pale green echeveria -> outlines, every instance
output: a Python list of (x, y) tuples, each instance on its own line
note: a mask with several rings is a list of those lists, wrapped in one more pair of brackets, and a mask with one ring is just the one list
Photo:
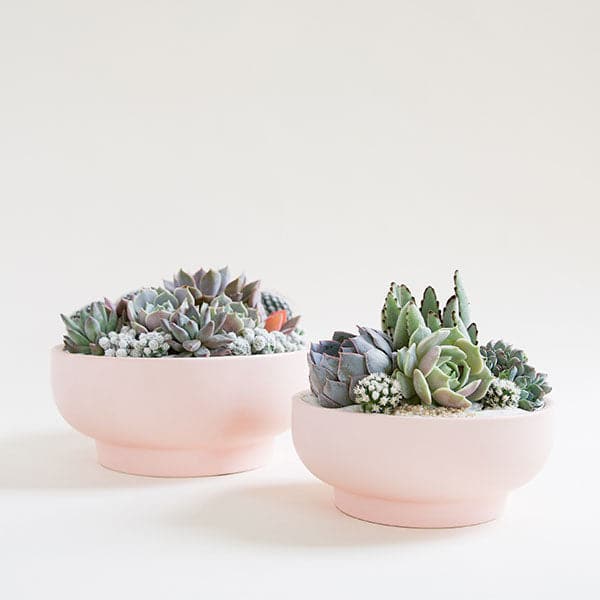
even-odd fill
[(174, 312), (182, 307), (194, 304), (194, 299), (190, 292), (187, 288), (177, 288), (173, 292), (160, 288), (144, 288), (132, 294), (131, 298), (127, 300), (126, 307), (127, 320), (136, 333), (147, 333), (155, 330), (161, 327), (163, 319), (169, 319)]
[(109, 333), (117, 331), (121, 326), (121, 321), (113, 307), (101, 301), (97, 301), (77, 311), (69, 317), (60, 314), (66, 328), (66, 334), (63, 339), (65, 348), (68, 352), (97, 355), (104, 355), (104, 350), (97, 342)]
[[(469, 301), (459, 271), (454, 272), (454, 293), (448, 300), (442, 311), (434, 288), (429, 286), (425, 289), (419, 310), (426, 326), (432, 331), (436, 331), (443, 327), (447, 328), (458, 327), (464, 335), (477, 345), (477, 325), (471, 321)], [(392, 283), (385, 300), (381, 315), (382, 329), (392, 338), (394, 349), (399, 349), (408, 344), (408, 331), (406, 325), (406, 320), (409, 303), (417, 304), (408, 286)]]
[(235, 332), (228, 332), (225, 328), (225, 324), (228, 318), (228, 312), (218, 312), (213, 315), (208, 304), (203, 304), (200, 308), (186, 304), (178, 310), (172, 313), (169, 319), (162, 319), (162, 329), (171, 335), (170, 345), (175, 355), (183, 357), (192, 357), (225, 356), (231, 354), (230, 346), (236, 337)]
[(412, 299), (403, 307), (400, 336), (406, 343), (396, 353), (396, 367), (392, 376), (398, 381), (403, 397), (411, 404), (438, 405), (449, 408), (467, 409), (474, 401), (481, 400), (485, 395), (493, 378), (482, 357), (477, 346), (472, 342), (467, 332), (460, 327), (441, 327), (433, 331), (426, 324), (421, 312)]

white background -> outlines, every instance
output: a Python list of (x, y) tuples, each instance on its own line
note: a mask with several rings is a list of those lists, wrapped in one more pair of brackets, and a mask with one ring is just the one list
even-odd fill
[[(256, 2), (156, 1), (0, 1), (0, 157), (2, 342), (0, 346), (0, 596), (4, 598), (273, 598), (399, 596), (422, 598), (598, 598), (598, 469), (598, 227), (600, 110), (600, 5), (594, 1), (351, 1)], [(430, 282), (447, 297), (454, 267), (462, 269), (483, 340), (502, 337), (526, 348), (534, 365), (550, 373), (559, 410), (556, 450), (542, 475), (513, 495), (504, 519), (481, 527), (442, 531), (401, 530), (360, 523), (334, 511), (327, 487), (311, 477), (295, 457), (289, 437), (282, 437), (274, 463), (261, 471), (214, 479), (170, 480), (128, 477), (96, 466), (92, 442), (69, 429), (54, 409), (48, 383), (48, 349), (61, 339), (59, 312), (69, 312), (92, 299), (160, 281), (179, 267), (220, 266), (226, 263), (291, 296), (312, 339), (361, 323), (375, 325), (390, 280), (405, 281), (418, 293)]]

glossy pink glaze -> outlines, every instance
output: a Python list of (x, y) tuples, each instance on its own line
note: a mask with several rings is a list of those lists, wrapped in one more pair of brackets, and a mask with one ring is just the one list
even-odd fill
[(306, 355), (304, 351), (290, 353), (244, 357), (182, 358), (129, 358), (100, 357), (66, 353), (60, 346), (51, 350), (51, 379), (55, 400), (61, 414), (75, 429), (97, 441), (99, 463), (110, 468), (128, 473), (159, 476), (191, 476), (214, 475), (243, 471), (262, 466), (269, 458), (274, 437), (289, 428), (290, 421), (290, 395), (306, 382)]
[(501, 414), (496, 411), (484, 411), (469, 417), (428, 417), (373, 415), (323, 408), (307, 402), (304, 394), (297, 394), (293, 399), (292, 430), (294, 443), (301, 460), (316, 477), (333, 486), (336, 506), (344, 513), (368, 521), (390, 525), (413, 527), (452, 527), (476, 524), (495, 519), (502, 512), (508, 492), (529, 482), (542, 467), (550, 452), (553, 436), (553, 408), (550, 404), (537, 412), (511, 411)]

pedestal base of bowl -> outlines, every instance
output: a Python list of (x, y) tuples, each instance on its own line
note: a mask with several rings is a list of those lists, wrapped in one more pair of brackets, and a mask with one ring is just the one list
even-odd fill
[(369, 522), (393, 526), (417, 528), (444, 528), (459, 527), (479, 524), (493, 520), (499, 517), (503, 511), (506, 498), (502, 496), (480, 499), (468, 499), (449, 502), (431, 502), (391, 500), (357, 495), (335, 488), (334, 495), (334, 500), (338, 509), (349, 516)]
[(272, 441), (234, 449), (154, 449), (116, 446), (96, 441), (98, 462), (103, 466), (112, 470), (129, 474), (162, 477), (193, 477), (222, 475), (252, 470), (265, 465), (271, 458), (273, 447)]

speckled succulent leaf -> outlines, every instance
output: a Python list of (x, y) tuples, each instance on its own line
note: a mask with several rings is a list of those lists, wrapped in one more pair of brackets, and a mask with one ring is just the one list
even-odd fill
[(391, 284), (391, 287), (386, 296), (381, 316), (382, 330), (387, 333), (392, 336), (401, 310), (400, 304), (398, 299), (394, 293), (393, 288), (395, 284)]
[(421, 313), (423, 317), (426, 322), (428, 321), (430, 312), (439, 319), (439, 304), (436, 293), (433, 287), (429, 286), (425, 289), (423, 296), (421, 304)]
[(427, 325), (432, 331), (436, 331), (442, 327), (442, 323), (439, 314), (436, 314), (430, 311), (428, 314), (426, 319)]
[(452, 315), (454, 313), (458, 314), (459, 310), (458, 299), (453, 294), (448, 300), (444, 308), (443, 313), (442, 322), (444, 327), (453, 327), (455, 324)]
[(474, 344), (477, 344), (478, 336), (478, 329), (476, 323), (472, 323), (467, 327), (467, 331), (471, 340)]
[(401, 284), (397, 291), (397, 296), (399, 300), (401, 308), (409, 302), (412, 301), (414, 302), (414, 298), (410, 290), (405, 284)]

